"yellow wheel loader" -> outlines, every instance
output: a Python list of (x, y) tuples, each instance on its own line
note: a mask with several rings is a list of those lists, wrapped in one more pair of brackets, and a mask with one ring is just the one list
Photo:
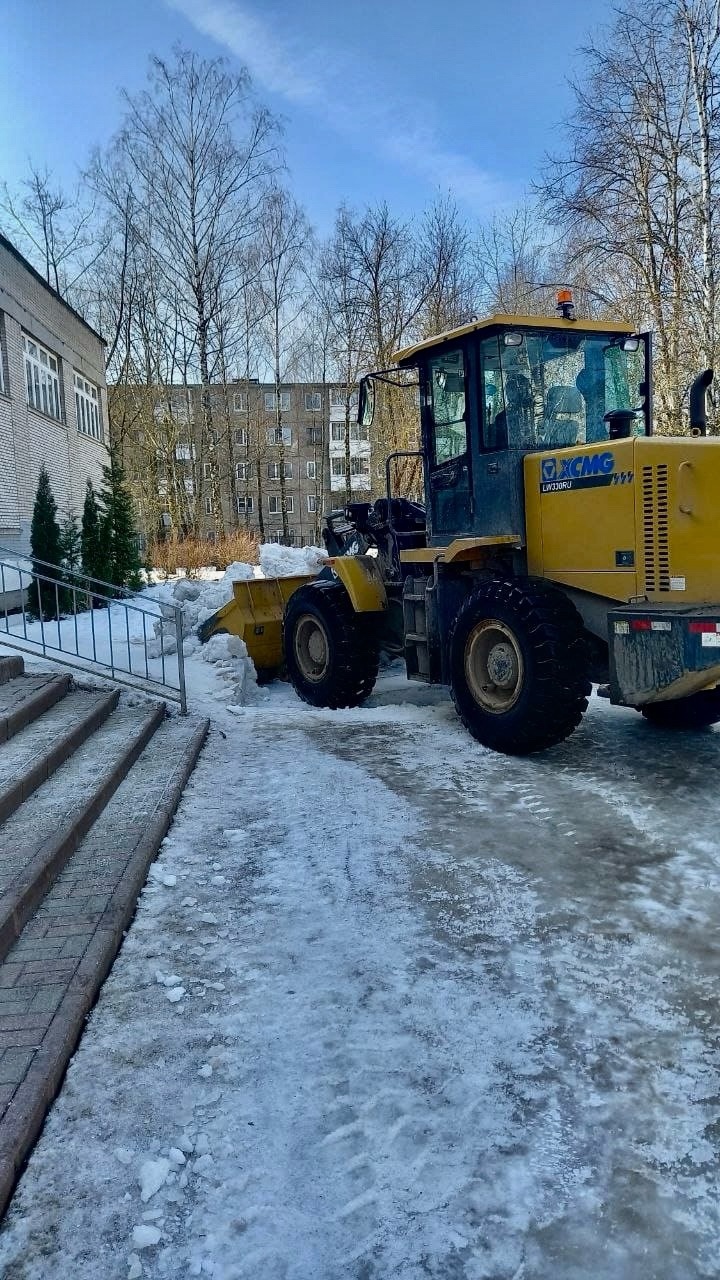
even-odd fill
[(518, 755), (543, 749), (564, 740), (581, 721), (593, 680), (603, 686), (612, 703), (633, 707), (662, 728), (698, 728), (720, 721), (720, 440), (706, 438), (706, 392), (713, 375), (708, 369), (695, 380), (690, 395), (691, 438), (652, 437), (651, 334), (636, 334), (628, 324), (577, 320), (568, 292), (558, 295), (558, 315), (547, 318), (494, 315), (399, 351), (393, 366), (361, 380), (359, 418), (370, 425), (378, 381), (406, 385), (414, 375), (419, 389), (424, 505), (392, 492), (394, 454), (387, 462), (387, 497), (329, 514), (324, 532), (329, 557), (319, 576), (265, 583), (256, 603), (257, 584), (236, 583), (234, 600), (202, 628), (202, 639), (221, 629), (242, 635), (262, 672), (279, 668), (283, 660), (298, 696), (316, 707), (356, 706), (372, 692), (381, 649), (404, 655), (409, 679), (449, 685), (458, 714), (472, 735), (489, 747)]

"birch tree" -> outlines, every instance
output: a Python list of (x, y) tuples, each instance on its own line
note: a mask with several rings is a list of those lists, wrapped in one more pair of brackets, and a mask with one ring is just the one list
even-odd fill
[(172, 61), (151, 58), (150, 88), (136, 95), (125, 95), (126, 117), (112, 148), (112, 161), (123, 169), (134, 189), (137, 205), (152, 216), (139, 218), (136, 229), (169, 289), (176, 296), (183, 321), (193, 329), (201, 409), (200, 462), (208, 462), (215, 533), (225, 531), (213, 432), (213, 408), (210, 389), (220, 308), (231, 303), (242, 289), (246, 247), (254, 237), (269, 178), (277, 163), (277, 126), (268, 111), (253, 102), (247, 71), (230, 73), (222, 59), (206, 60), (191, 52), (177, 48)]

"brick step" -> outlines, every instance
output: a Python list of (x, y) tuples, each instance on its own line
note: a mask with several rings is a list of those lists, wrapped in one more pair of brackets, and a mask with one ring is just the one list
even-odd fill
[(0, 958), (4, 957), (52, 885), (72, 853), (104, 808), (166, 715), (166, 706), (162, 704), (119, 707), (5, 822), (0, 830)]
[(119, 692), (95, 692), (73, 691), (0, 747), (0, 821), (7, 819), (42, 783), (48, 779), (107, 718), (116, 707), (119, 699)]
[(67, 694), (72, 684), (70, 675), (27, 674), (13, 678), (0, 686), (0, 743), (9, 740), (27, 726), (33, 723)]
[[(112, 964), (135, 909), (136, 900), (166, 832), (206, 736), (209, 722), (175, 718), (163, 721), (128, 771), (98, 818), (72, 854), (36, 912), (0, 964), (0, 1213), (4, 1212), (20, 1170), (40, 1130), (47, 1111), (61, 1083), (87, 1015)], [(123, 713), (116, 711), (110, 723)]]
[(23, 674), (24, 670), (24, 660), (22, 656), (14, 654), (0, 657), (0, 686), (13, 678)]

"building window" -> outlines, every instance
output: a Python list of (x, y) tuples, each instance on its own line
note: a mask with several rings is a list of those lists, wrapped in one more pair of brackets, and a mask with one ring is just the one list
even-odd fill
[(331, 389), (331, 406), (336, 408), (340, 407), (344, 408), (349, 405), (351, 408), (356, 407), (358, 401), (357, 392), (352, 392), (349, 396), (344, 389)]
[[(268, 501), (269, 507), (269, 513), (272, 515), (278, 515), (282, 513), (281, 495), (269, 495)], [(294, 512), (294, 500), (292, 496), (286, 496), (286, 510), (289, 515)]]
[(288, 446), (292, 444), (292, 429), (289, 427), (274, 427), (267, 430), (267, 443), (271, 445), (277, 444), (281, 444)]
[(189, 420), (189, 407), (186, 399), (173, 399), (170, 404), (170, 415), (176, 422), (186, 424)]
[(23, 345), (25, 365), (27, 403), (32, 407), (58, 420), (62, 420), (59, 366), (58, 358), (23, 332)]
[(251, 463), (247, 462), (235, 463), (235, 474), (237, 480), (246, 481), (250, 479), (251, 475)]
[(357, 476), (370, 477), (370, 462), (368, 458), (358, 457), (351, 457), (350, 461), (351, 465), (351, 476)]
[(194, 496), (194, 481), (192, 477), (184, 477), (184, 487), (186, 495), (190, 496)]
[(102, 439), (102, 434), (100, 416), (98, 388), (75, 370), (74, 375), (74, 385), (77, 427), (78, 432), (98, 440)]
[(267, 478), (270, 480), (279, 480), (284, 472), (284, 479), (292, 479), (293, 473), (293, 467), (292, 463), (287, 463), (282, 464), (278, 462), (267, 463)]
[(345, 477), (346, 473), (345, 461), (345, 457), (331, 458), (331, 475), (336, 478), (339, 477)]
[(307, 500), (307, 512), (313, 514), (317, 512), (317, 497), (314, 495), (308, 495)]
[(157, 489), (159, 497), (166, 497), (168, 493), (168, 484), (167, 479), (162, 479), (158, 481)]
[(306, 474), (308, 479), (315, 480), (316, 478), (316, 461), (307, 461), (306, 466)]
[(283, 540), (283, 535), (282, 530), (278, 530), (273, 533), (271, 540), (277, 544), (281, 544)]
[[(369, 440), (369, 431), (367, 426), (362, 426), (356, 423), (351, 422), (349, 425), (349, 435), (351, 443), (366, 442)], [(346, 424), (343, 422), (331, 424), (331, 442), (345, 442), (346, 438)]]
[(5, 366), (5, 359), (6, 343), (4, 323), (4, 317), (0, 313), (0, 394), (8, 394), (6, 387)]
[(254, 501), (252, 496), (243, 497), (238, 495), (237, 502), (238, 515), (245, 515), (253, 513)]
[(195, 445), (186, 442), (176, 444), (175, 451), (175, 458), (179, 461), (195, 461)]
[(212, 464), (207, 462), (203, 463), (203, 475), (204, 479), (210, 479), (212, 475)]
[(212, 515), (213, 511), (213, 504), (211, 496), (206, 496), (204, 503), (205, 514), (208, 516)]
[(247, 411), (248, 405), (248, 394), (245, 392), (235, 392), (233, 396), (233, 410), (236, 412), (240, 412)]
[(264, 402), (266, 412), (274, 412), (278, 403), (281, 412), (285, 412), (289, 411), (291, 404), (291, 395), (289, 391), (283, 391), (279, 392), (276, 399), (276, 392), (264, 392)]
[(240, 447), (247, 447), (247, 431), (244, 427), (240, 429), (235, 429), (234, 434), (234, 445)]
[(323, 439), (323, 431), (322, 427), (310, 427), (306, 429), (306, 445), (322, 445)]
[(322, 392), (306, 392), (304, 396), (305, 411), (322, 412)]

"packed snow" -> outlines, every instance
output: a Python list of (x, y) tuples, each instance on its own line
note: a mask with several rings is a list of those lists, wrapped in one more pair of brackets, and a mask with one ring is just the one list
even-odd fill
[(717, 986), (720, 861), (714, 781), (720, 749), (718, 732), (675, 737), (594, 699), (582, 727), (568, 742), (540, 757), (517, 761), (487, 752), (464, 733), (443, 690), (409, 685), (397, 665), (386, 670), (366, 707), (344, 712), (312, 711), (278, 681), (251, 704), (228, 710), (228, 686), (217, 667), (190, 654), (187, 671), (196, 707), (213, 715), (212, 734), (139, 903), (138, 911), (15, 1197), (0, 1238), (0, 1274), (11, 1280), (101, 1280), (209, 1276), (222, 1280), (510, 1280), (678, 1280), (716, 1276), (720, 1223), (720, 1072)]

